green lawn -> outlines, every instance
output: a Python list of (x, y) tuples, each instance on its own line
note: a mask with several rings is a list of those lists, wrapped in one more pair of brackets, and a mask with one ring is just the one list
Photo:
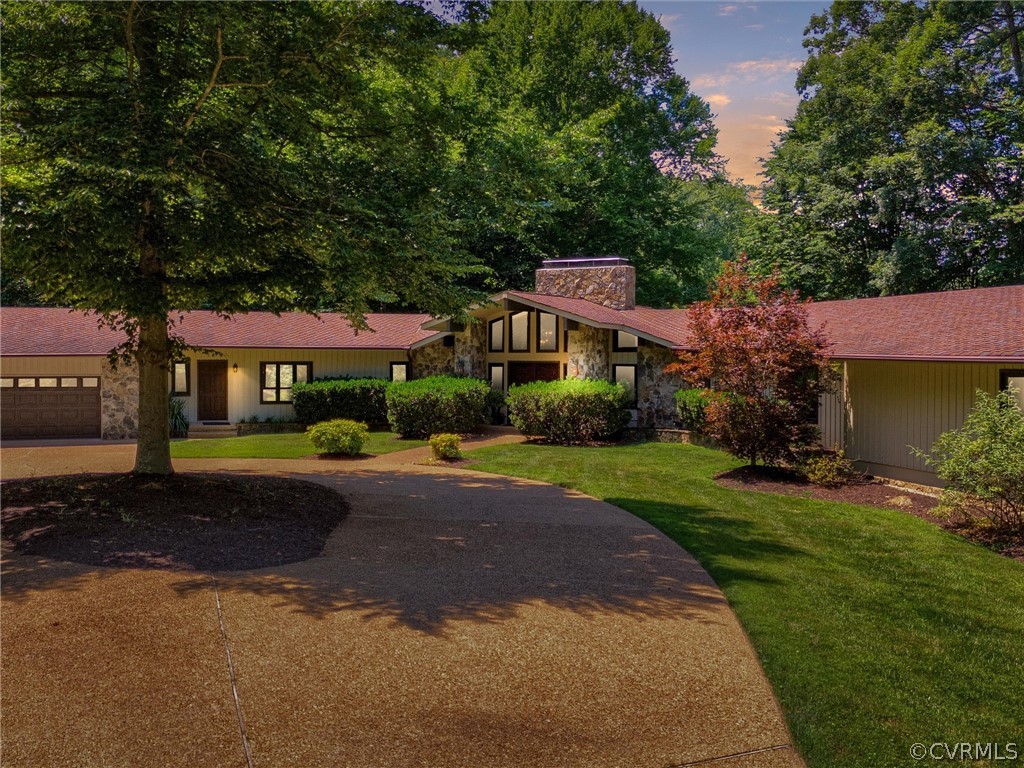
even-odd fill
[(1024, 567), (903, 512), (719, 488), (711, 477), (738, 464), (723, 453), (691, 446), (650, 443), (602, 448), (566, 448), (522, 444), (471, 451), (475, 469), (545, 481), (582, 491), (643, 517), (698, 557), (726, 594), (752, 640), (783, 707), (798, 748), (812, 768), (894, 768), (916, 764), (909, 754), (912, 743), (1013, 742), (1024, 753)]
[[(197, 439), (172, 442), (171, 451), (173, 458), (271, 458), (288, 459), (308, 457), (315, 453), (305, 433), (283, 433), (275, 434), (255, 435), (233, 438)], [(393, 433), (385, 431), (371, 431), (362, 451), (367, 454), (379, 455), (426, 445), (426, 440), (401, 440)]]

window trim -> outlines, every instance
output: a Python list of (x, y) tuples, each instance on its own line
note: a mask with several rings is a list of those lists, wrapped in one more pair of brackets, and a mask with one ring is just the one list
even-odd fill
[[(535, 338), (536, 353), (560, 353), (560, 349), (558, 332), (560, 323), (558, 315), (554, 313), (538, 310), (537, 315)], [(555, 323), (554, 344), (554, 349), (541, 349), (541, 315), (548, 315), (554, 318)]]
[(501, 343), (499, 348), (495, 348), (493, 344), (493, 326), (498, 323), (505, 323), (506, 317), (503, 315), (488, 322), (488, 352), (493, 353), (503, 353), (506, 347), (505, 340), (505, 326), (503, 325), (499, 336)]
[[(527, 310), (508, 314), (508, 353), (513, 354), (530, 354), (531, 322), (533, 311)], [(527, 325), (526, 332), (526, 349), (516, 349), (513, 344), (514, 334), (514, 327), (512, 319), (519, 315), (526, 315), (526, 321)]]
[[(172, 362), (171, 377), (171, 396), (178, 397), (190, 397), (192, 393), (191, 382), (192, 384), (191, 369), (191, 358), (186, 358), (183, 360), (177, 360)], [(185, 365), (185, 378), (186, 386), (184, 391), (177, 391), (175, 387), (176, 378), (175, 369), (177, 365)]]
[(400, 361), (391, 361), (389, 364), (389, 381), (395, 381), (394, 374), (396, 366), (404, 366), (406, 376), (405, 381), (409, 381), (411, 378), (411, 363), (407, 360), (403, 361), (399, 360)]
[(1024, 378), (1024, 369), (999, 369), (999, 393), (1007, 390), (1009, 386), (1009, 378)]
[(635, 408), (638, 402), (638, 391), (637, 364), (631, 363), (627, 364), (617, 363), (611, 365), (611, 382), (614, 384), (618, 383), (617, 372), (618, 368), (629, 368), (633, 369), (633, 376), (634, 382), (633, 393), (633, 397), (628, 407)]
[(504, 363), (488, 363), (488, 382), (493, 390), (493, 380), (492, 371), (496, 368), (501, 370), (501, 383), (502, 385), (500, 390), (495, 390), (504, 393), (507, 388), (505, 365)]
[[(638, 351), (640, 340), (638, 334), (621, 331), (617, 329), (613, 331), (612, 338), (613, 352), (634, 352)], [(622, 346), (619, 342), (619, 337), (621, 333), (628, 333), (636, 338), (636, 344), (630, 347)]]
[[(265, 373), (267, 366), (284, 366), (289, 365), (293, 366), (304, 365), (308, 366), (307, 373), (307, 382), (313, 381), (313, 365), (312, 361), (261, 361), (259, 365), (259, 383), (260, 404), (293, 406), (295, 400), (283, 401), (280, 398), (280, 369), (278, 369), (277, 382), (277, 386), (273, 387), (266, 386)], [(268, 400), (264, 399), (264, 390), (273, 389), (277, 392), (278, 399), (274, 400)], [(294, 368), (293, 370), (293, 387), (296, 382)]]

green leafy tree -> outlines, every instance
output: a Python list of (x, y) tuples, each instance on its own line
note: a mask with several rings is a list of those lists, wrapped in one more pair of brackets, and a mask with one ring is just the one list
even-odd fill
[(5, 3), (3, 7), (3, 268), (44, 301), (97, 312), (102, 321), (126, 332), (128, 340), (117, 354), (138, 365), (140, 388), (137, 473), (170, 474), (167, 406), (168, 362), (180, 352), (175, 309), (206, 307), (228, 314), (255, 308), (274, 310), (340, 310), (357, 319), (371, 304), (392, 301), (441, 313), (459, 313), (468, 297), (458, 284), (467, 270), (457, 228), (444, 218), (436, 180), (444, 173), (452, 113), (433, 81), (433, 63), (444, 28), (434, 16), (415, 6), (386, 3), (298, 3), (195, 2), (133, 3)]
[(935, 0), (926, 3), (880, 2), (834, 2), (828, 11), (812, 18), (803, 44), (810, 51), (796, 85), (803, 98), (795, 116), (767, 159), (763, 199), (766, 210), (745, 245), (762, 273), (778, 268), (787, 284), (819, 299), (959, 288), (1017, 282), (1024, 279), (1024, 92), (1021, 56), (1024, 4), (1020, 0), (964, 3)]
[(724, 182), (714, 147), (717, 134), (708, 105), (690, 92), (687, 82), (674, 71), (669, 36), (654, 16), (631, 2), (604, 0), (597, 2), (522, 3), (497, 1), (471, 24), (464, 50), (445, 65), (444, 80), (455, 94), (463, 94), (468, 109), (478, 109), (478, 131), (467, 139), (453, 171), (459, 181), (454, 206), (461, 221), (468, 222), (466, 246), (494, 271), (485, 288), (531, 288), (533, 271), (541, 258), (604, 254), (627, 255), (638, 269), (638, 300), (659, 305), (678, 304), (701, 292), (722, 253), (731, 254), (736, 235), (734, 221), (747, 201), (743, 191)]

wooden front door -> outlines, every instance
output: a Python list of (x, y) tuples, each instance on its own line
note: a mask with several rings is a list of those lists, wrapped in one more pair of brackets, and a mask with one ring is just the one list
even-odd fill
[(199, 360), (197, 364), (197, 420), (202, 421), (228, 421), (228, 363), (224, 360)]
[(559, 379), (560, 363), (556, 362), (545, 362), (517, 361), (508, 363), (508, 386), (539, 381), (553, 381)]

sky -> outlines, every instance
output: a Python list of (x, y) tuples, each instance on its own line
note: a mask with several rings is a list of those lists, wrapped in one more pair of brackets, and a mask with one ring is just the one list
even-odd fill
[(818, 1), (769, 0), (708, 2), (703, 0), (679, 0), (675, 2), (640, 0), (640, 6), (658, 16), (663, 26), (670, 32), (677, 71), (690, 82), (692, 91), (710, 103), (719, 132), (717, 151), (727, 160), (727, 168), (733, 179), (756, 185), (761, 182), (759, 158), (769, 155), (772, 142), (788, 118), (794, 115), (799, 98), (794, 87), (796, 72), (804, 61), (803, 32), (811, 16), (824, 10), (830, 3)]

